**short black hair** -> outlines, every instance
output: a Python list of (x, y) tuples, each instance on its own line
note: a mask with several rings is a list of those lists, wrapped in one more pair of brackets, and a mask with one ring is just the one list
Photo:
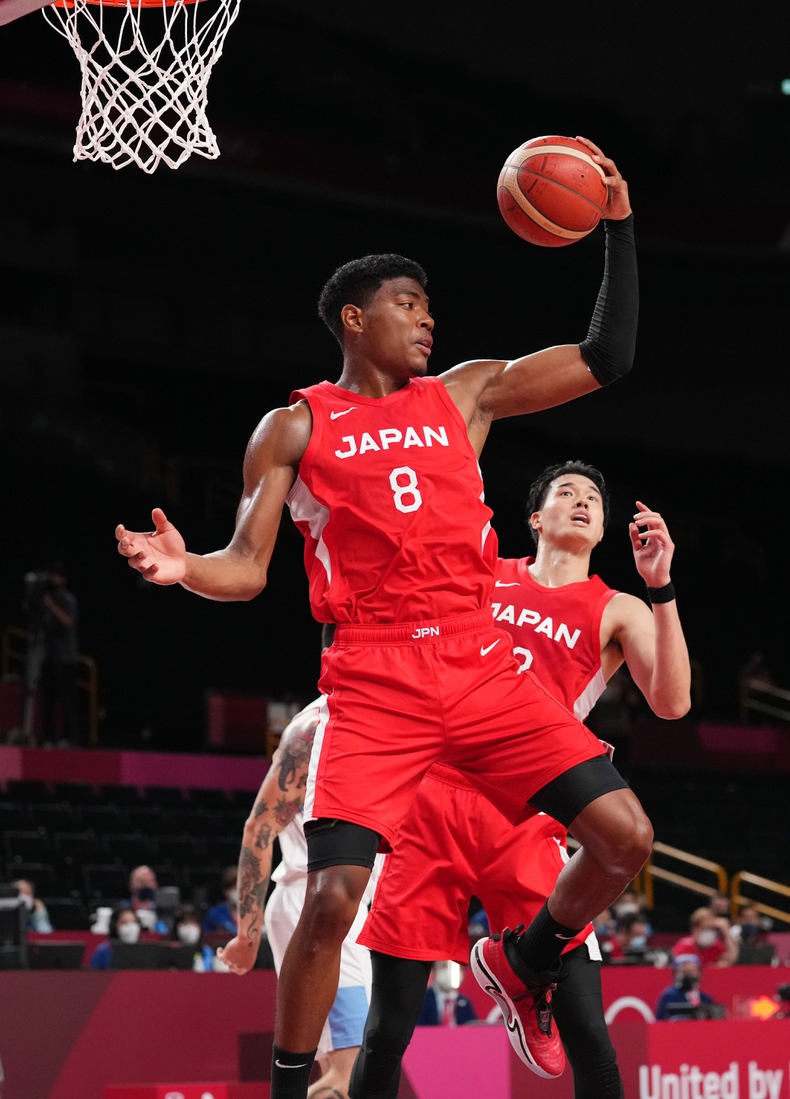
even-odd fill
[(580, 460), (574, 460), (546, 467), (533, 482), (530, 487), (527, 504), (527, 519), (531, 535), (536, 546), (540, 536), (529, 521), (532, 515), (542, 509), (550, 486), (555, 479), (566, 474), (575, 474), (589, 478), (596, 486), (601, 494), (603, 510), (603, 524), (605, 530), (609, 517), (609, 498), (604, 478), (598, 469)]
[(370, 254), (361, 258), (347, 262), (337, 269), (322, 289), (318, 304), (318, 314), (343, 347), (343, 327), (341, 312), (345, 305), (352, 304), (364, 309), (384, 282), (392, 279), (404, 277), (415, 279), (424, 291), (427, 284), (427, 275), (419, 264), (398, 254)]

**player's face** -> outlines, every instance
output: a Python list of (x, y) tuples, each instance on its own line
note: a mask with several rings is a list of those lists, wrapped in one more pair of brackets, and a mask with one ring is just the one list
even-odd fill
[(549, 487), (543, 507), (532, 518), (533, 525), (538, 530), (541, 542), (563, 548), (575, 550), (592, 548), (603, 538), (603, 503), (600, 491), (588, 478), (573, 474), (563, 474), (552, 482)]
[(430, 314), (426, 295), (417, 281), (409, 278), (396, 278), (383, 283), (368, 306), (362, 312), (362, 332), (365, 355), (374, 365), (393, 377), (404, 378), (425, 375), (431, 351), (434, 322)]

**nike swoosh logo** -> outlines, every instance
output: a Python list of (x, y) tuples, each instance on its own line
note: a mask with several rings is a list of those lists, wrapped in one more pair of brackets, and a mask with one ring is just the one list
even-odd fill
[(349, 413), (351, 411), (355, 410), (357, 406), (351, 406), (351, 407), (341, 411), (334, 411), (330, 412), (330, 416), (331, 420), (334, 420)]
[(562, 940), (566, 941), (570, 941), (577, 936), (573, 935), (567, 936), (556, 933), (555, 932), (555, 937)]
[(519, 582), (507, 582), (495, 581), (495, 587), (520, 586)]
[(275, 1065), (280, 1068), (289, 1069), (297, 1069), (303, 1067), (307, 1067), (307, 1063), (302, 1064), (298, 1065), (285, 1065), (280, 1062), (277, 1058), (275, 1061)]
[(487, 655), (499, 642), (502, 639), (498, 639), (490, 645), (486, 647), (481, 647), (480, 651), (480, 655), (483, 656)]

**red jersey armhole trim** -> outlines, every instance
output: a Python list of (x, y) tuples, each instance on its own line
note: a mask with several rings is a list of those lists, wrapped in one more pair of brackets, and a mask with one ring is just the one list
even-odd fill
[(604, 610), (613, 597), (620, 592), (615, 589), (607, 588), (602, 594), (595, 608), (593, 619), (593, 630), (598, 639), (599, 653), (599, 661), (602, 657), (602, 652), (600, 648), (600, 629)]
[[(311, 413), (312, 423), (310, 439), (300, 462), (297, 476), (301, 477), (302, 466), (309, 458), (314, 450), (319, 444), (322, 435), (323, 419), (318, 415), (311, 399), (312, 392), (316, 387), (307, 387), (302, 390), (296, 390), (291, 395), (291, 404), (299, 400), (306, 400)], [(307, 483), (302, 476), (303, 483)]]
[(422, 378), (422, 381), (436, 385), (439, 396), (462, 429), (464, 438), (469, 449), (479, 469), (479, 457), (476, 453), (472, 445), (468, 435), (468, 427), (459, 410), (452, 399), (440, 377), (435, 376)]

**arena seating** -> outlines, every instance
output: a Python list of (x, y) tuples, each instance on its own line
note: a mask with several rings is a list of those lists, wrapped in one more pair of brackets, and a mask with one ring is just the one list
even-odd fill
[(204, 908), (221, 900), (220, 875), (223, 868), (237, 861), (242, 830), (251, 802), (250, 791), (237, 791), (228, 796), (223, 790), (193, 789), (184, 796), (179, 788), (147, 787), (140, 793), (136, 787), (113, 784), (96, 788), (82, 783), (57, 783), (50, 787), (41, 782), (9, 780), (0, 796), (0, 879), (31, 879), (48, 910), (54, 927), (63, 930), (88, 930), (90, 915), (100, 903), (115, 903), (127, 897), (130, 869), (143, 863), (153, 867), (161, 886), (176, 885), (183, 899)]

